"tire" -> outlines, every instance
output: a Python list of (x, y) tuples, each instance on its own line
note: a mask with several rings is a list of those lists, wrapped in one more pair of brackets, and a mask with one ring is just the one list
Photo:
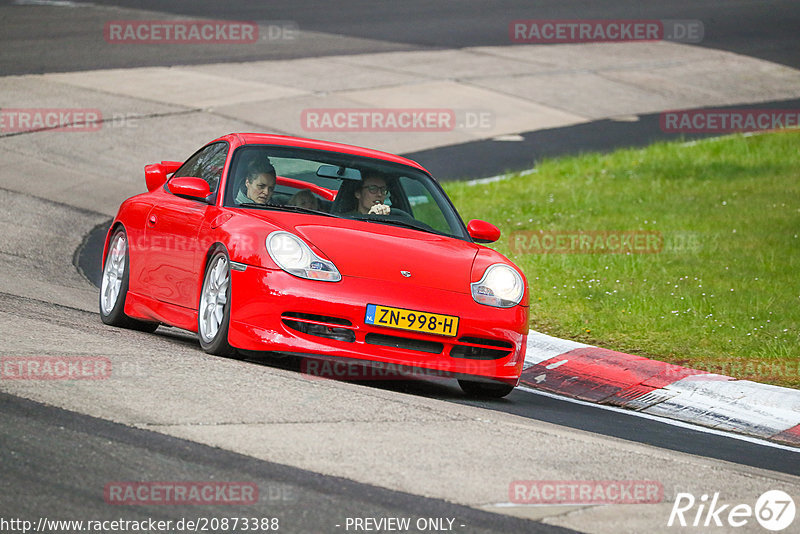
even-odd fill
[(136, 320), (125, 315), (124, 310), (129, 284), (129, 259), (127, 234), (123, 228), (118, 228), (112, 236), (102, 274), (99, 301), (99, 310), (101, 319), (105, 324), (117, 327), (132, 329), (147, 332), (154, 332), (160, 323)]
[(228, 342), (228, 334), (230, 318), (230, 285), (231, 275), (229, 258), (225, 249), (220, 249), (213, 254), (206, 267), (198, 307), (198, 337), (202, 348), (206, 353), (222, 356), (236, 356), (236, 350)]
[(465, 394), (471, 397), (482, 398), (493, 398), (497, 399), (505, 397), (514, 390), (514, 386), (500, 383), (489, 383), (472, 381), (459, 379), (458, 382)]

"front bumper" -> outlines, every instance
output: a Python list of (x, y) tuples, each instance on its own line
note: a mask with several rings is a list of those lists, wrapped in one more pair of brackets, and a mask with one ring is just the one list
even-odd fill
[[(468, 293), (463, 294), (432, 288), (415, 286), (412, 282), (390, 282), (344, 276), (340, 282), (332, 283), (301, 279), (279, 270), (248, 266), (243, 270), (233, 270), (231, 274), (231, 318), (229, 330), (229, 344), (242, 350), (286, 352), (362, 360), (427, 369), (463, 378), (496, 381), (517, 386), (525, 356), (529, 309), (524, 306), (503, 309), (477, 304)], [(366, 304), (375, 304), (460, 317), (457, 336), (448, 337), (365, 324)]]

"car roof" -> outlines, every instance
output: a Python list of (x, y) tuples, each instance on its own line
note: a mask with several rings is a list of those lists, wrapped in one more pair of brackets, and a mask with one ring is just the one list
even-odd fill
[(430, 175), (428, 171), (418, 163), (412, 160), (393, 154), (376, 150), (333, 142), (291, 136), (257, 133), (231, 133), (214, 141), (226, 140), (231, 141), (235, 140), (235, 145), (260, 144), (266, 144), (282, 146), (304, 148), (349, 154), (402, 164), (416, 168)]

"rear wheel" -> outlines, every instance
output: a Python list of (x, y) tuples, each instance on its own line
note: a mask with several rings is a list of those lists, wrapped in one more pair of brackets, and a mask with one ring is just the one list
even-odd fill
[(155, 331), (159, 324), (155, 323), (136, 320), (125, 315), (124, 309), (129, 283), (129, 266), (128, 243), (126, 232), (123, 228), (118, 228), (112, 236), (102, 275), (99, 302), (99, 308), (101, 320), (108, 325), (139, 330), (149, 332)]
[(228, 342), (228, 330), (230, 318), (230, 263), (227, 253), (223, 250), (218, 250), (212, 256), (206, 268), (201, 293), (198, 314), (198, 331), (201, 347), (208, 353), (223, 356), (230, 356), (235, 355), (236, 351)]
[(464, 393), (471, 397), (486, 398), (501, 398), (506, 396), (514, 390), (514, 386), (506, 384), (477, 382), (473, 381), (459, 379), (458, 382)]

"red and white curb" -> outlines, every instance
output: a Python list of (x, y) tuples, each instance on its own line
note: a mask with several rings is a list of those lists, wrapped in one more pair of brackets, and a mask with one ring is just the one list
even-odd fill
[(520, 383), (529, 387), (585, 401), (622, 407), (653, 415), (760, 438), (800, 447), (800, 390), (778, 387), (706, 372), (557, 338), (530, 330), (525, 364)]

